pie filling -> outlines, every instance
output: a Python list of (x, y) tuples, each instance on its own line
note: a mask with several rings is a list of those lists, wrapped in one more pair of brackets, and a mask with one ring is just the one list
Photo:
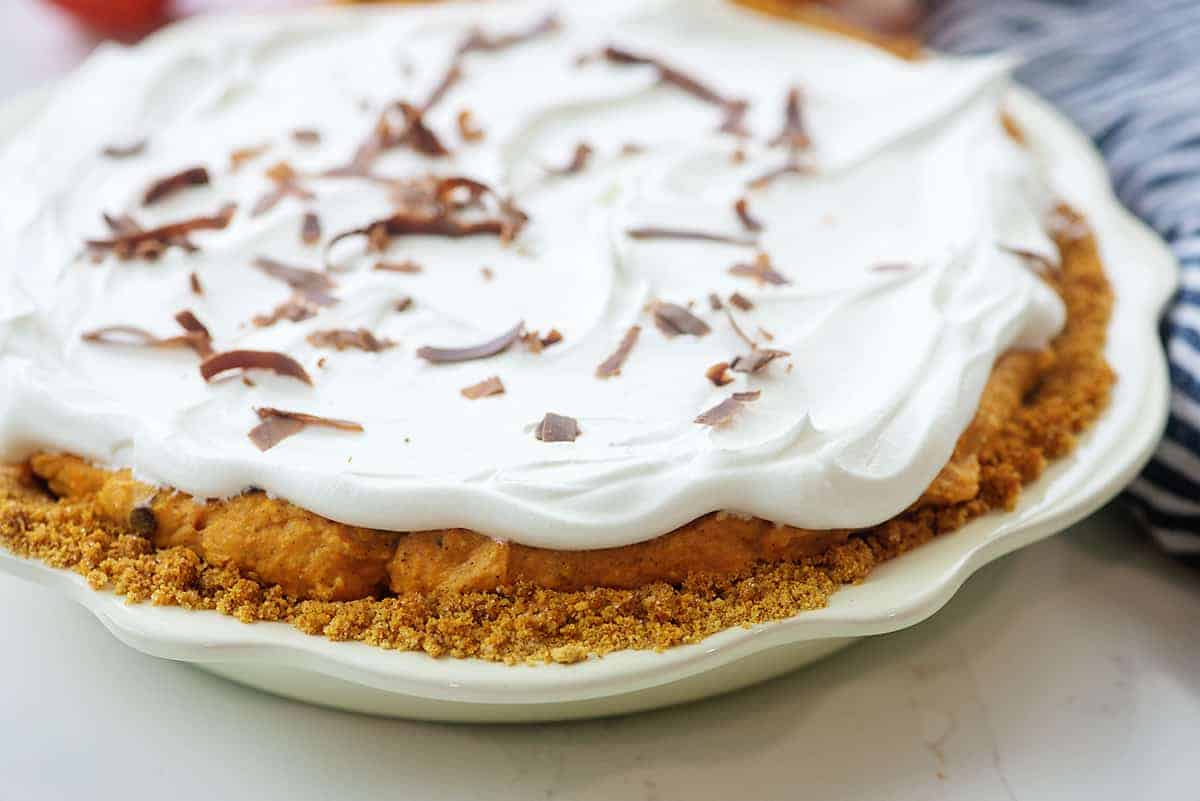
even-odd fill
[(1111, 296), (1086, 221), (1058, 202), (1003, 106), (1008, 64), (998, 59), (919, 58), (706, 0), (571, 7), (547, 16), (541, 6), (462, 6), (198, 23), (132, 50), (102, 52), (63, 88), (0, 160), (0, 217), (0, 445), (0, 542), (137, 600), (221, 610), (247, 620), (285, 620), (313, 633), (438, 654), (568, 661), (618, 648), (666, 646), (821, 605), (839, 584), (863, 578), (873, 565), (990, 510), (1011, 509), (1020, 491), (1103, 410), (1113, 378), (1102, 354)]
[(1012, 510), (1023, 485), (1037, 479), (1049, 461), (1069, 454), (1078, 435), (1103, 412), (1115, 378), (1102, 353), (1113, 298), (1094, 243), (1081, 218), (1063, 211), (1070, 225), (1057, 233), (1062, 268), (1049, 278), (1068, 309), (1065, 326), (1046, 351), (1006, 354), (994, 370), (977, 413), (950, 462), (917, 503), (881, 525), (850, 531), (804, 531), (748, 517), (717, 512), (646, 543), (600, 551), (554, 551), (504, 543), (462, 529), (398, 534), (349, 528), (257, 491), (224, 501), (197, 502), (183, 493), (155, 488), (67, 455), (40, 454), (0, 475), (0, 543), (16, 553), (84, 574), (94, 588), (116, 591), (135, 601), (223, 611), (245, 621), (286, 621), (312, 634), (394, 648), (505, 661), (550, 660), (569, 662), (623, 648), (660, 648), (695, 641), (724, 628), (778, 619), (823, 606), (838, 586), (863, 580), (873, 567), (990, 511)]

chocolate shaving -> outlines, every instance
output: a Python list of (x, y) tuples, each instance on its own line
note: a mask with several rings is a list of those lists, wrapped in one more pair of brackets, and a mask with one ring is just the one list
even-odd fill
[(482, 205), (482, 201), (491, 191), (486, 183), (464, 176), (452, 176), (440, 179), (433, 184), (433, 198), (440, 208), (446, 208), (458, 211), (467, 208), (476, 208)]
[(175, 315), (176, 322), (188, 332), (196, 333), (200, 334), (206, 338), (211, 339), (209, 331), (199, 320), (191, 310), (182, 310)]
[(300, 236), (302, 243), (311, 246), (319, 243), (321, 238), (322, 230), (320, 219), (316, 213), (311, 211), (305, 213), (302, 219), (300, 232)]
[(708, 298), (710, 309), (713, 311), (721, 311), (724, 307), (723, 303), (720, 298), (716, 293), (709, 293)]
[(729, 362), (719, 362), (708, 368), (705, 373), (706, 378), (716, 386), (724, 386), (735, 380), (727, 374), (730, 366)]
[(492, 281), (494, 278), (494, 271), (489, 267), (484, 266), (480, 268), (481, 270), (481, 277), (486, 281)]
[(272, 371), (279, 375), (294, 378), (308, 385), (312, 384), (311, 378), (299, 363), (285, 354), (273, 351), (241, 350), (233, 350), (213, 354), (200, 363), (200, 371), (203, 378), (208, 381), (221, 374), (233, 370), (264, 369)]
[(159, 337), (151, 332), (136, 326), (122, 325), (112, 325), (86, 332), (80, 336), (84, 341), (101, 344), (125, 346), (163, 348), (178, 347), (187, 347), (195, 349), (193, 337), (187, 334), (170, 337)]
[(461, 54), (457, 51), (447, 70), (431, 91), (429, 95), (421, 106), (422, 111), (426, 112), (441, 102), (447, 93), (461, 80), (463, 73), (461, 66)]
[(735, 292), (730, 296), (729, 301), (733, 306), (742, 311), (748, 311), (754, 308), (754, 304), (747, 298), (739, 293)]
[(259, 145), (241, 148), (234, 150), (230, 155), (230, 169), (236, 172), (246, 163), (258, 158), (267, 152), (270, 148), (269, 144), (264, 143)]
[(531, 353), (541, 353), (544, 349), (562, 341), (563, 337), (561, 333), (556, 329), (551, 329), (543, 338), (538, 331), (530, 331), (524, 332), (521, 336), (521, 341)]
[(378, 251), (384, 249), (393, 237), (412, 235), (429, 235), (459, 238), (480, 235), (495, 235), (504, 238), (517, 225), (500, 219), (487, 219), (469, 222), (459, 220), (449, 216), (431, 216), (407, 212), (401, 212), (389, 217), (375, 221), (361, 228), (343, 232), (332, 239), (327, 245), (328, 249), (345, 239), (356, 236), (362, 236), (368, 239), (369, 250)]
[(361, 424), (351, 421), (324, 417), (303, 413), (288, 411), (267, 407), (259, 407), (254, 410), (262, 422), (249, 432), (249, 439), (262, 451), (266, 451), (283, 440), (299, 432), (310, 425), (330, 428), (341, 431), (358, 433), (365, 430)]
[(256, 316), (251, 320), (257, 327), (267, 327), (281, 320), (300, 322), (316, 316), (322, 307), (334, 306), (340, 301), (329, 292), (337, 286), (326, 273), (304, 268), (293, 267), (269, 258), (260, 257), (254, 260), (254, 266), (268, 275), (284, 282), (295, 291), (292, 297), (278, 306), (269, 314)]
[(211, 334), (206, 326), (200, 321), (191, 310), (182, 310), (175, 315), (176, 322), (187, 332), (188, 344), (202, 358), (206, 358), (213, 353)]
[(409, 274), (416, 274), (422, 272), (422, 267), (414, 261), (409, 260), (398, 262), (392, 262), (382, 261), (378, 262), (374, 265), (373, 269), (377, 271), (382, 271)]
[(197, 166), (183, 170), (153, 183), (146, 191), (143, 197), (143, 205), (150, 206), (188, 187), (202, 186), (210, 184), (210, 177), (207, 169), (201, 166)]
[(288, 411), (270, 407), (259, 407), (254, 410), (259, 418), (265, 420), (273, 417), (296, 420), (305, 424), (322, 426), (350, 432), (362, 432), (364, 427), (356, 422), (333, 418), (329, 418), (300, 412)]
[(341, 351), (352, 348), (370, 352), (379, 352), (393, 347), (397, 344), (391, 339), (378, 339), (373, 333), (366, 329), (335, 329), (315, 331), (308, 335), (307, 340), (313, 346), (319, 348), (331, 348)]
[(1003, 251), (1019, 257), (1028, 266), (1032, 266), (1037, 273), (1043, 276), (1059, 277), (1061, 273), (1060, 267), (1045, 256), (1030, 250), (998, 244), (997, 246)]
[[(326, 261), (334, 245), (348, 238), (361, 236), (367, 240), (368, 250), (377, 252), (385, 249), (393, 238), (410, 235), (430, 235), (457, 238), (482, 235), (498, 236), (503, 244), (517, 236), (528, 220), (528, 216), (507, 199), (499, 197), (491, 187), (476, 180), (460, 176), (442, 178), (407, 182), (395, 188), (403, 191), (404, 208), (392, 215), (372, 222), (363, 227), (343, 232), (332, 238), (326, 245)], [(492, 200), (493, 209), (486, 209), (488, 199)]]
[(393, 307), (396, 312), (404, 312), (413, 306), (413, 299), (409, 296), (405, 295), (400, 297), (394, 302)]
[(652, 311), (655, 324), (663, 334), (671, 338), (684, 334), (698, 336), (704, 336), (712, 330), (708, 324), (683, 307), (675, 304), (660, 301), (654, 304)]
[(790, 356), (788, 352), (780, 350), (763, 348), (756, 348), (748, 354), (735, 357), (730, 366), (731, 371), (750, 374), (759, 372), (765, 368), (775, 359)]
[(748, 181), (747, 186), (752, 189), (761, 189), (771, 184), (778, 178), (788, 174), (802, 175), (803, 176), (810, 175), (814, 172), (810, 167), (795, 163), (790, 162), (768, 171)]
[[(106, 224), (113, 233), (119, 236), (128, 236), (142, 232), (144, 228), (128, 214), (110, 215), (104, 212), (102, 216)], [(140, 246), (139, 251), (135, 254), (149, 259), (157, 258), (166, 248), (160, 243), (148, 243)], [(169, 243), (180, 247), (190, 253), (198, 251), (198, 247), (188, 239), (186, 235), (181, 235), (170, 238)], [(93, 251), (93, 256), (97, 255)]]
[(739, 263), (729, 268), (729, 273), (736, 276), (752, 278), (759, 284), (768, 284), (780, 286), (790, 284), (790, 280), (775, 270), (768, 255), (760, 252), (753, 263)]
[(691, 95), (701, 101), (717, 107), (724, 113), (719, 131), (740, 136), (749, 136), (744, 124), (744, 119), (749, 106), (746, 101), (727, 97), (693, 77), (657, 59), (633, 53), (610, 45), (603, 50), (604, 58), (611, 63), (623, 65), (646, 65), (657, 69), (659, 83), (673, 86)]
[(252, 318), (252, 323), (258, 327), (268, 327), (282, 320), (287, 320), (293, 322), (301, 322), (316, 316), (320, 310), (319, 306), (301, 294), (296, 294), (283, 303), (277, 306), (270, 314), (258, 315)]
[(694, 422), (703, 425), (714, 427), (726, 424), (739, 412), (745, 403), (757, 400), (761, 393), (757, 391), (745, 392), (735, 393), (715, 406), (705, 411), (695, 418)]
[(85, 246), (95, 254), (112, 253), (122, 260), (137, 258), (154, 259), (172, 245), (191, 251), (196, 247), (187, 240), (188, 233), (204, 230), (221, 230), (228, 226), (236, 210), (236, 204), (228, 204), (213, 216), (200, 216), (150, 229), (141, 229), (124, 233), (117, 233), (113, 239), (86, 240)]
[(193, 294), (200, 296), (204, 296), (204, 289), (198, 276), (195, 272), (191, 272), (189, 276), (189, 285)]
[(456, 121), (461, 139), (466, 142), (476, 142), (485, 138), (485, 132), (474, 124), (472, 113), (469, 109), (463, 109), (457, 114)]
[(136, 326), (120, 325), (112, 325), (86, 332), (81, 335), (81, 339), (90, 342), (106, 344), (161, 347), (186, 344), (176, 338), (161, 338), (146, 330)]
[(748, 231), (757, 233), (763, 230), (763, 225), (749, 213), (748, 206), (748, 202), (745, 197), (741, 197), (734, 203), (734, 210), (742, 224)]
[(428, 346), (420, 347), (416, 352), (417, 356), (433, 364), (453, 363), (486, 358), (496, 355), (508, 349), (521, 337), (524, 331), (524, 322), (519, 322), (515, 326), (498, 337), (478, 345), (458, 348), (448, 348)]
[(321, 141), (321, 136), (320, 132), (314, 129), (297, 129), (292, 131), (291, 138), (299, 144), (310, 146), (319, 144)]
[(502, 243), (507, 243), (515, 239), (529, 219), (527, 214), (515, 205), (511, 197), (499, 198), (498, 207), (502, 216), (499, 236)]
[(492, 376), (476, 384), (464, 388), (460, 391), (462, 395), (468, 399), (473, 400), (479, 399), (485, 397), (504, 394), (505, 390), (503, 384), (498, 376)]
[(733, 311), (727, 310), (726, 315), (729, 322), (736, 335), (749, 345), (752, 349), (757, 348), (757, 343), (742, 330), (732, 312)]
[(275, 163), (264, 171), (264, 175), (270, 180), (279, 183), (293, 182), (298, 178), (298, 174), (294, 168), (286, 161), (281, 161)]
[[(371, 168), (378, 157), (386, 151), (404, 146), (410, 147), (417, 152), (432, 157), (442, 157), (449, 153), (440, 140), (426, 125), (422, 110), (405, 101), (396, 101), (384, 107), (367, 137), (356, 150), (349, 163), (326, 171), (326, 177), (370, 177)], [(441, 87), (429, 101), (436, 102), (446, 87)]]
[(807, 175), (812, 173), (812, 168), (799, 163), (800, 154), (810, 148), (811, 141), (804, 123), (802, 111), (802, 95), (798, 88), (794, 87), (789, 90), (785, 104), (784, 121), (780, 131), (768, 144), (772, 147), (785, 147), (788, 152), (788, 158), (784, 164), (748, 181), (748, 186), (753, 189), (762, 189), (778, 178), (788, 174)]
[(636, 343), (640, 334), (641, 326), (633, 325), (626, 332), (616, 350), (603, 362), (597, 367), (596, 374), (597, 378), (607, 378), (619, 375), (624, 364)]
[(123, 159), (135, 157), (144, 153), (148, 145), (148, 140), (143, 139), (123, 145), (109, 145), (104, 147), (101, 152), (103, 156), (112, 159)]
[(80, 337), (85, 341), (102, 344), (127, 346), (160, 348), (183, 347), (190, 348), (203, 358), (212, 353), (211, 337), (206, 327), (189, 311), (181, 311), (174, 318), (184, 330), (185, 334), (169, 337), (160, 337), (140, 327), (125, 325), (113, 325), (83, 333)]
[(768, 341), (773, 341), (775, 337), (772, 333), (760, 325), (758, 328), (758, 332), (760, 336)]
[(272, 210), (281, 201), (287, 197), (293, 197), (304, 202), (315, 199), (315, 194), (299, 185), (298, 180), (298, 175), (292, 167), (285, 162), (279, 162), (267, 170), (265, 174), (273, 183), (274, 187), (257, 200), (251, 211), (251, 217), (261, 216)]
[(476, 29), (460, 44), (457, 53), (460, 56), (473, 52), (496, 52), (516, 46), (561, 29), (561, 23), (556, 14), (549, 13), (525, 30), (507, 34), (495, 35)]
[(419, 153), (433, 157), (442, 157), (449, 154), (449, 150), (443, 145), (438, 137), (427, 125), (423, 116), (425, 110), (420, 110), (403, 101), (395, 105), (404, 118), (405, 126), (395, 144), (410, 146)]
[(110, 215), (104, 212), (102, 216), (105, 223), (113, 233), (119, 236), (126, 236), (138, 233), (144, 230), (142, 226), (138, 223), (128, 214)]
[(757, 240), (695, 230), (652, 227), (642, 227), (638, 228), (627, 229), (626, 234), (632, 238), (640, 240), (655, 239), (678, 239), (714, 242), (742, 246), (754, 247), (758, 244)]
[(266, 257), (259, 257), (254, 260), (254, 266), (272, 278), (280, 280), (318, 306), (332, 306), (339, 301), (328, 293), (336, 288), (336, 284), (328, 274), (320, 271), (290, 266)]
[(267, 451), (285, 439), (298, 433), (306, 427), (305, 423), (289, 417), (276, 417), (272, 416), (263, 420), (248, 433), (250, 439), (260, 451)]
[(593, 149), (589, 144), (581, 142), (577, 144), (574, 150), (570, 161), (562, 167), (545, 167), (546, 171), (554, 175), (561, 176), (566, 176), (576, 174), (584, 170), (589, 162), (593, 153)]
[(534, 432), (537, 439), (544, 442), (573, 442), (581, 433), (578, 422), (573, 418), (548, 412), (536, 426)]
[(644, 146), (637, 143), (630, 142), (622, 145), (622, 146), (619, 152), (622, 157), (635, 156), (643, 153), (647, 150)]
[(810, 147), (811, 143), (803, 118), (802, 109), (802, 95), (799, 87), (792, 87), (788, 93), (785, 105), (784, 121), (780, 132), (769, 143), (770, 147), (786, 147), (793, 155)]

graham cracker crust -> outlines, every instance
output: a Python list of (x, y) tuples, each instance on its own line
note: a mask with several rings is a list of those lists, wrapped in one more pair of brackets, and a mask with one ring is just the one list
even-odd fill
[[(1049, 461), (1070, 453), (1078, 435), (1105, 409), (1115, 377), (1102, 352), (1113, 298), (1093, 237), (1077, 214), (1063, 207), (1055, 236), (1061, 255), (1061, 271), (1044, 277), (1063, 296), (1068, 312), (1066, 326), (1046, 353), (1019, 359), (1038, 368), (1028, 381), (1005, 383), (1020, 388), (1009, 414), (990, 415), (984, 405), (948, 468), (913, 508), (876, 527), (837, 534), (831, 541), (768, 561), (749, 553), (731, 569), (714, 572), (689, 569), (677, 576), (626, 587), (551, 588), (528, 581), (519, 573), (479, 585), (439, 581), (401, 585), (399, 595), (338, 600), (335, 593), (347, 588), (318, 575), (304, 577), (313, 586), (331, 588), (330, 600), (303, 600), (257, 572), (239, 568), (217, 548), (204, 559), (188, 543), (154, 542), (159, 508), (148, 522), (133, 480), (113, 485), (125, 493), (106, 506), (97, 499), (104, 482), (116, 475), (54, 456), (44, 465), (80, 465), (90, 473), (59, 474), (65, 486), (84, 489), (55, 499), (29, 463), (0, 470), (0, 543), (16, 554), (84, 575), (93, 588), (122, 594), (130, 601), (222, 612), (245, 622), (278, 621), (335, 640), (354, 640), (389, 649), (424, 651), (433, 656), (474, 657), (503, 662), (542, 661), (571, 662), (621, 649), (658, 649), (694, 642), (723, 629), (780, 619), (823, 606), (840, 585), (862, 581), (875, 566), (991, 511), (1013, 510), (1023, 486), (1039, 477)], [(374, 548), (392, 548), (425, 532), (355, 544), (348, 557), (372, 563)], [(711, 537), (748, 521), (709, 515)], [(769, 536), (768, 521), (749, 521)], [(197, 530), (191, 523), (168, 531)], [(177, 512), (178, 500), (163, 505)]]

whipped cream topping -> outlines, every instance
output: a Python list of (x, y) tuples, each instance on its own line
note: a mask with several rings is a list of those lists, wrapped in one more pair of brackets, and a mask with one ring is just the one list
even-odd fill
[[(387, 187), (363, 179), (310, 177), (348, 161), (388, 102), (427, 98), (474, 27), (499, 35), (526, 29), (547, 12), (546, 4), (472, 5), (223, 18), (181, 25), (132, 50), (106, 46), (56, 91), (47, 108), (0, 157), (0, 455), (12, 461), (40, 449), (65, 450), (201, 497), (226, 497), (256, 486), (337, 521), (391, 530), (463, 527), (530, 545), (569, 549), (620, 546), (655, 537), (710, 511), (727, 509), (807, 528), (862, 527), (890, 518), (913, 502), (942, 467), (974, 414), (992, 364), (1007, 349), (1043, 347), (1064, 322), (1061, 300), (1007, 246), (1057, 258), (1041, 224), (1051, 202), (1037, 165), (997, 124), (1010, 66), (1004, 60), (933, 58), (908, 63), (864, 44), (757, 15), (716, 0), (563, 4), (560, 29), (504, 49), (467, 53), (460, 77), (425, 119), (452, 153), (435, 159), (401, 146), (382, 153), (373, 170), (390, 178), (463, 174), (513, 197), (530, 221), (510, 245), (494, 237), (399, 236), (383, 255), (367, 253), (358, 239), (337, 246), (336, 302), (311, 319), (259, 327), (249, 322), (288, 299), (290, 288), (252, 266), (256, 256), (320, 270), (323, 252), (298, 237), (304, 212), (318, 212), (326, 239), (391, 214)], [(191, 350), (126, 347), (82, 340), (83, 333), (110, 325), (138, 325), (164, 337), (180, 333), (173, 315), (190, 308), (212, 333), (215, 348), (282, 351), (304, 365), (314, 384), (256, 370), (242, 380), (203, 381)], [(215, 211), (229, 201), (240, 207), (227, 229), (194, 233), (195, 254), (174, 247), (156, 261), (87, 258), (82, 242), (107, 235), (100, 213), (130, 214), (147, 227)], [(660, 80), (656, 68), (593, 57), (609, 44), (665, 61), (723, 94), (746, 102), (747, 139), (719, 131), (722, 110)], [(564, 339), (538, 354), (518, 345), (485, 360), (433, 365), (416, 354), (420, 346), (475, 346), (518, 323)], [(248, 438), (261, 406), (360, 422), (362, 434), (312, 426), (261, 453)], [(787, 162), (787, 150), (773, 146), (791, 87), (802, 90), (808, 169), (748, 190), (747, 182)], [(728, 317), (749, 337), (790, 354), (718, 388), (704, 376), (709, 366), (749, 352)], [(315, 200), (287, 197), (261, 217), (248, 212), (271, 185), (263, 172), (279, 160), (297, 169)], [(359, 327), (398, 344), (378, 352), (318, 350), (309, 333)], [(197, 164), (208, 167), (212, 179), (143, 209), (142, 194), (153, 181)], [(665, 336), (649, 311), (659, 301), (686, 306), (712, 329), (706, 335)], [(576, 419), (581, 434), (572, 442), (540, 442), (533, 430), (549, 411)], [(630, 236), (638, 228), (684, 229), (757, 240), (755, 245)], [(722, 426), (699, 425), (694, 418), (736, 392), (762, 392)], [(774, 284), (729, 272), (762, 251), (788, 283)], [(634, 324), (642, 330), (617, 376), (595, 375)], [(147, 138), (145, 153), (122, 160), (100, 157), (103, 147)], [(506, 391), (472, 401), (459, 391), (495, 375)], [(713, 311), (707, 297), (736, 292), (754, 305)], [(555, 175), (583, 142), (593, 149), (585, 168)], [(267, 144), (267, 153), (233, 171), (231, 151)], [(750, 234), (732, 208), (741, 196), (764, 229)], [(455, 121), (464, 109), (485, 137), (464, 142)], [(415, 274), (373, 270), (379, 258), (420, 264)], [(295, 141), (294, 129), (319, 130), (320, 143)]]

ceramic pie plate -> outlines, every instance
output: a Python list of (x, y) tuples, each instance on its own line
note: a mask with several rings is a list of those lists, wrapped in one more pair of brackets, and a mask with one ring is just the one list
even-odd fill
[[(794, 670), (861, 639), (911, 626), (936, 613), (976, 569), (1015, 550), (1060, 531), (1110, 500), (1132, 479), (1149, 458), (1165, 424), (1168, 405), (1167, 369), (1157, 333), (1157, 319), (1176, 284), (1179, 267), (1163, 242), (1117, 203), (1098, 153), (1073, 125), (1029, 92), (1014, 89), (1009, 108), (1043, 161), (1060, 196), (1087, 215), (1098, 235), (1104, 262), (1117, 296), (1106, 354), (1119, 375), (1110, 407), (1070, 457), (1055, 463), (1039, 481), (1027, 488), (1015, 512), (989, 515), (876, 569), (863, 583), (839, 590), (826, 608), (755, 627), (725, 630), (697, 643), (660, 652), (624, 651), (570, 665), (508, 666), (474, 659), (434, 659), (422, 653), (386, 651), (357, 643), (331, 642), (276, 623), (244, 624), (216, 613), (127, 604), (119, 596), (90, 590), (82, 577), (0, 551), (0, 570), (51, 587), (86, 607), (122, 642), (148, 655), (185, 662), (252, 687), (317, 704), (379, 715), (432, 720), (490, 722), (546, 721), (620, 714), (670, 705), (734, 690)], [(0, 107), (0, 145), (37, 114), (51, 90), (42, 90)]]

